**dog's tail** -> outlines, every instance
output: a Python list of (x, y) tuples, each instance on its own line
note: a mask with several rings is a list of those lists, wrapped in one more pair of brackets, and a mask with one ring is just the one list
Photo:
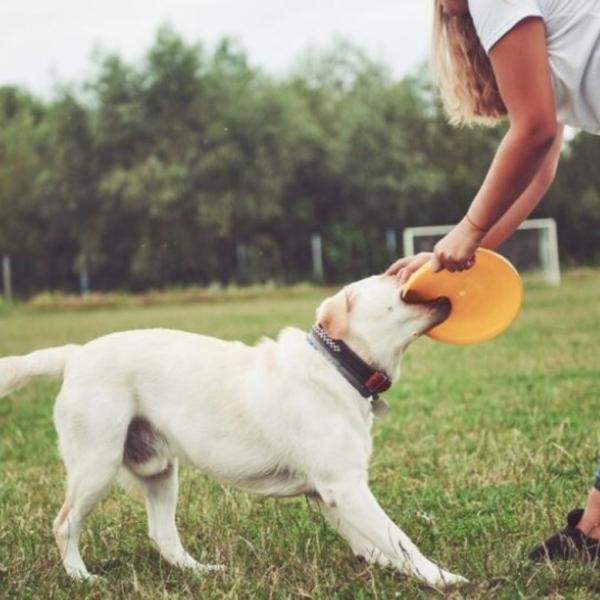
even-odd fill
[(22, 356), (12, 356), (0, 359), (0, 398), (10, 392), (23, 386), (34, 377), (43, 376), (62, 378), (68, 358), (81, 346), (75, 345), (67, 345), (65, 346), (41, 350)]

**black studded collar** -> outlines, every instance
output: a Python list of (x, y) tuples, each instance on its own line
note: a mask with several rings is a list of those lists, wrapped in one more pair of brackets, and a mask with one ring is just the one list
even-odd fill
[(378, 394), (385, 392), (391, 387), (391, 382), (387, 374), (372, 367), (362, 359), (342, 341), (331, 338), (320, 325), (315, 325), (309, 333), (307, 338), (310, 345), (322, 353), (336, 368), (345, 379), (365, 398), (371, 398), (375, 410), (375, 403), (379, 401)]

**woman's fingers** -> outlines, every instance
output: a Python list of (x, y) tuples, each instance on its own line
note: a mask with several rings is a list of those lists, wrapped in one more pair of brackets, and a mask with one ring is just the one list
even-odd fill
[(406, 257), (394, 264), (402, 263), (399, 268), (395, 273), (400, 283), (403, 284), (409, 279), (411, 275), (423, 265), (431, 260), (433, 256), (432, 253), (424, 253), (426, 252), (410, 257)]
[(473, 256), (465, 261), (461, 266), (459, 270), (461, 271), (465, 271), (471, 269), (475, 264), (476, 260), (476, 256), (474, 254)]
[(448, 256), (445, 253), (437, 251), (434, 253), (423, 252), (415, 256), (403, 257), (391, 265), (386, 272), (386, 275), (396, 276), (401, 284), (406, 283), (413, 273), (417, 271), (422, 265), (430, 261), (433, 272), (437, 272), (445, 269), (452, 273), (467, 270), (473, 267), (475, 263), (475, 254), (466, 259), (458, 260)]
[(386, 270), (385, 274), (391, 276), (399, 274), (400, 270), (407, 266), (414, 257), (409, 256), (400, 259), (395, 262)]
[(431, 262), (432, 270), (434, 273), (444, 269), (444, 267), (436, 255), (433, 255)]
[(435, 254), (432, 260), (432, 268), (434, 272), (444, 269), (448, 270), (450, 272), (460, 272), (468, 270), (474, 266), (476, 258), (474, 254), (467, 259), (459, 260), (439, 254)]

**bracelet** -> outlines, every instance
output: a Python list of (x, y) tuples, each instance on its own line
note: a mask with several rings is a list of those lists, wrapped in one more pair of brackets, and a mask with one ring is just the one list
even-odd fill
[(465, 216), (465, 217), (471, 226), (480, 231), (484, 233), (486, 233), (491, 229), (489, 228), (485, 228), (481, 227), (474, 222), (471, 218), (467, 212)]

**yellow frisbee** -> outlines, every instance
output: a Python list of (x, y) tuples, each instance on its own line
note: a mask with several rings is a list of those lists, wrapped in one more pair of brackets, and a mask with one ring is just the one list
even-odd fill
[(444, 296), (450, 300), (452, 305), (451, 313), (447, 320), (427, 332), (428, 336), (439, 341), (459, 345), (473, 344), (489, 340), (499, 335), (509, 327), (519, 313), (523, 300), (523, 288), (521, 279), (517, 271), (511, 263), (501, 255), (486, 249), (479, 249), (476, 253), (476, 263), (470, 270), (452, 273), (445, 270), (433, 274), (430, 262), (424, 265), (410, 277), (403, 289), (402, 296), (408, 301), (429, 300)]

